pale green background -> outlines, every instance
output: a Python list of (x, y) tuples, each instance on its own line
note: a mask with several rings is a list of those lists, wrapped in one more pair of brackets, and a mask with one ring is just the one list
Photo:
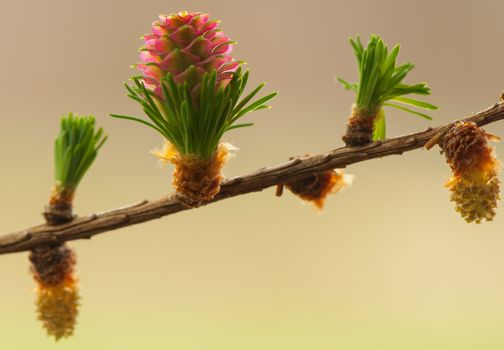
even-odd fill
[[(88, 241), (72, 242), (78, 253), (83, 305), (75, 337), (56, 344), (45, 336), (34, 316), (34, 287), (25, 253), (0, 256), (0, 349), (220, 349), (302, 350), (321, 349), (430, 349), (504, 349), (504, 218), (498, 215), (495, 222), (478, 226), (465, 224), (454, 211), (444, 184), (450, 173), (438, 151), (418, 151), (352, 166), (347, 170), (357, 176), (353, 188), (331, 198), (321, 214), (287, 193), (277, 200), (272, 189), (232, 199), (150, 223), (111, 232)], [(118, 1), (33, 0), (0, 2), (1, 55), (0, 114), (0, 232), (9, 232), (38, 223), (52, 183), (52, 144), (60, 116), (69, 111), (94, 114), (111, 138), (83, 183), (76, 198), (76, 212), (83, 214), (108, 209), (146, 198), (156, 198), (169, 193), (171, 168), (160, 170), (149, 150), (159, 146), (162, 139), (147, 128), (106, 117), (108, 113), (139, 113), (137, 106), (126, 98), (122, 83), (136, 72), (128, 67), (136, 61), (141, 37), (158, 14), (185, 10), (204, 11), (223, 21), (221, 26), (238, 44), (235, 57), (248, 61), (253, 84), (267, 80), (269, 89), (281, 91), (271, 110), (249, 116), (257, 126), (229, 133), (226, 139), (242, 149), (224, 170), (231, 177), (307, 152), (322, 152), (342, 145), (340, 138), (354, 96), (334, 83), (336, 73), (355, 80), (356, 64), (347, 40), (350, 35), (380, 33), (388, 43), (402, 42), (401, 58), (418, 64), (408, 81), (427, 80), (435, 93), (429, 101), (441, 105), (433, 124), (395, 111), (389, 111), (390, 135), (403, 134), (442, 124), (495, 103), (503, 88), (503, 1), (272, 1)], [(504, 122), (487, 127), (490, 132), (504, 135)]]

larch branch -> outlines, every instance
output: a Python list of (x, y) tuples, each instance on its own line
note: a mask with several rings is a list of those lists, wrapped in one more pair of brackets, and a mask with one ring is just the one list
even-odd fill
[[(318, 172), (338, 168), (343, 168), (351, 164), (377, 158), (394, 155), (421, 148), (434, 137), (443, 134), (455, 121), (443, 126), (429, 129), (425, 131), (373, 143), (365, 146), (352, 148), (338, 148), (327, 153), (303, 158), (299, 158), (274, 166), (260, 169), (252, 173), (242, 176), (227, 179), (222, 183), (220, 193), (209, 203), (252, 192), (256, 192), (279, 184), (283, 184), (306, 177)], [(168, 196), (157, 200), (149, 201), (145, 200), (138, 203), (105, 212), (77, 218), (70, 223), (56, 227), (43, 224), (20, 231), (0, 236), (0, 254), (4, 254), (29, 250), (40, 244), (90, 238), (98, 234), (156, 219), (190, 209), (181, 204), (174, 196)], [(472, 114), (462, 120), (471, 121), (481, 126), (504, 119), (504, 102), (500, 102), (485, 110)]]

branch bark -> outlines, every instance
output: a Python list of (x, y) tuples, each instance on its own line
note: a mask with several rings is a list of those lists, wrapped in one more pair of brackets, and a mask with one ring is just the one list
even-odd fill
[[(318, 172), (338, 168), (343, 168), (350, 164), (391, 155), (399, 155), (405, 152), (424, 147), (425, 144), (435, 136), (442, 135), (455, 121), (443, 126), (412, 134), (370, 144), (362, 147), (346, 148), (338, 148), (327, 153), (303, 158), (299, 158), (274, 166), (260, 169), (250, 174), (225, 180), (221, 187), (221, 192), (211, 201), (214, 202), (252, 192), (256, 192), (279, 184), (283, 184), (306, 177)], [(70, 223), (64, 225), (53, 227), (44, 224), (16, 232), (0, 236), (0, 254), (27, 251), (40, 244), (54, 242), (61, 242), (80, 239), (88, 239), (98, 234), (156, 219), (182, 211), (190, 209), (184, 206), (173, 196), (168, 196), (157, 200), (149, 201), (145, 200), (138, 203), (105, 212), (77, 218)], [(500, 102), (485, 110), (472, 114), (462, 120), (471, 121), (481, 126), (504, 119), (504, 102)]]

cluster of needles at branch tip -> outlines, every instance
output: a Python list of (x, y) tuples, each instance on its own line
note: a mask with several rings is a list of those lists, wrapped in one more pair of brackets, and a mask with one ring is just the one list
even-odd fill
[(404, 96), (412, 94), (423, 95), (430, 95), (430, 89), (425, 82), (411, 85), (402, 82), (414, 66), (411, 62), (396, 66), (396, 61), (400, 48), (397, 43), (390, 52), (381, 38), (376, 35), (371, 35), (367, 47), (364, 47), (359, 37), (349, 40), (354, 52), (358, 63), (359, 73), (359, 83), (350, 83), (338, 77), (338, 81), (348, 90), (354, 91), (357, 95), (347, 122), (347, 129), (343, 139), (347, 146), (360, 146), (386, 138), (386, 126), (385, 115), (383, 107), (388, 106), (431, 120), (430, 116), (407, 106), (434, 111), (437, 107), (426, 102)]
[(500, 181), (498, 177), (499, 163), (494, 154), (493, 149), (489, 144), (488, 140), (498, 141), (498, 137), (488, 134), (473, 122), (457, 122), (446, 133), (440, 145), (453, 174), (446, 186), (451, 190), (451, 201), (455, 202), (457, 212), (468, 222), (480, 223), (484, 220), (492, 221), (496, 213), (495, 211), (500, 194)]
[(96, 158), (99, 150), (105, 142), (108, 137), (103, 135), (103, 129), (98, 129), (95, 133), (95, 118), (91, 116), (84, 117), (74, 116), (71, 112), (68, 116), (61, 119), (60, 132), (55, 141), (54, 148), (55, 182), (49, 202), (49, 205), (44, 213), (47, 222), (52, 225), (64, 224), (72, 220), (72, 204), (74, 195), (78, 185)]
[(114, 114), (110, 116), (135, 121), (150, 127), (159, 133), (173, 146), (171, 151), (162, 153), (163, 160), (169, 159), (175, 166), (173, 183), (181, 202), (189, 206), (196, 206), (209, 202), (219, 191), (222, 178), (220, 172), (226, 158), (226, 148), (220, 144), (224, 133), (233, 129), (251, 126), (252, 123), (237, 123), (241, 118), (250, 112), (268, 108), (267, 103), (277, 95), (276, 91), (254, 100), (265, 84), (260, 84), (242, 99), (249, 77), (249, 72), (242, 69), (243, 62), (235, 60), (231, 55), (234, 43), (218, 27), (219, 21), (209, 19), (208, 15), (203, 13), (180, 12), (166, 16), (160, 16), (159, 20), (153, 23), (152, 32), (144, 36), (145, 45), (141, 49), (141, 62), (135, 66), (141, 70), (142, 75), (133, 77), (133, 85), (125, 85), (128, 92), (128, 96), (140, 104), (148, 119)]
[[(73, 334), (77, 316), (79, 295), (75, 274), (76, 256), (72, 249), (63, 242), (43, 244), (32, 249), (29, 257), (34, 278), (37, 283), (37, 298), (36, 302), (38, 318), (42, 323), (48, 334), (58, 340)], [(53, 226), (64, 224), (73, 221), (73, 198), (78, 185), (96, 158), (98, 151), (107, 139), (101, 128), (95, 131), (95, 120), (93, 116), (81, 117), (70, 114), (66, 117), (62, 118), (60, 132), (56, 138), (54, 147), (55, 163), (55, 182), (48, 205), (44, 213), (47, 224)]]

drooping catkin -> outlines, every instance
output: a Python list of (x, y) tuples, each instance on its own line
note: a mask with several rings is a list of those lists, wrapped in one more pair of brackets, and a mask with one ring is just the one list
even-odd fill
[(54, 243), (35, 247), (31, 252), (29, 258), (32, 263), (31, 269), (35, 280), (37, 283), (37, 297), (36, 301), (37, 313), (37, 317), (42, 323), (48, 334), (57, 340), (72, 335), (74, 330), (78, 313), (78, 303), (79, 297), (77, 283), (74, 273), (76, 261), (75, 252), (64, 243)]
[(451, 190), (451, 201), (455, 202), (455, 208), (468, 223), (472, 222), (480, 223), (484, 220), (492, 221), (496, 214), (497, 202), (500, 198), (500, 180), (498, 179), (499, 163), (494, 154), (493, 149), (488, 143), (490, 136), (473, 122), (457, 122), (447, 132), (440, 146), (453, 173), (446, 185)]
[(52, 336), (57, 340), (73, 335), (74, 330), (78, 313), (78, 307), (79, 295), (77, 286), (74, 280), (67, 280), (65, 283), (51, 287), (39, 285), (37, 289), (37, 298), (36, 302), (37, 310), (37, 318), (42, 322), (43, 326), (46, 330), (48, 335)]

